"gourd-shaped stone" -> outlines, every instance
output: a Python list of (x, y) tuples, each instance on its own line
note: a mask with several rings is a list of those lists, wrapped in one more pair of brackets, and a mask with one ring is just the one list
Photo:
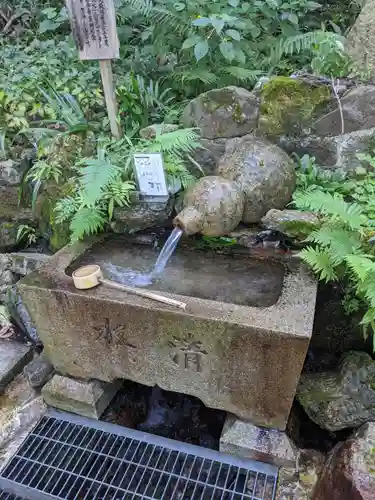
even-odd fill
[[(240, 140), (227, 141), (226, 152), (219, 162), (216, 174), (235, 182), (241, 186), (245, 196), (245, 203), (242, 221), (246, 223), (257, 223), (271, 208), (282, 209), (290, 202), (295, 186), (296, 179), (294, 163), (288, 155), (277, 146), (264, 139), (253, 136), (247, 136)], [(229, 143), (233, 141), (233, 147)]]
[(174, 221), (175, 225), (181, 228), (189, 235), (197, 233), (201, 233), (207, 236), (220, 236), (225, 235), (232, 231), (240, 222), (242, 217), (244, 205), (244, 196), (241, 188), (236, 183), (218, 176), (209, 176), (201, 178), (195, 185), (188, 189), (185, 195), (183, 204), (184, 208), (176, 217)]

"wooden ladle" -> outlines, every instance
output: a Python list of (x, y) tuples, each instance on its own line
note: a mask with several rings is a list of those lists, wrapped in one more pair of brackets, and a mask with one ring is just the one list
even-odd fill
[(88, 265), (79, 268), (73, 272), (72, 277), (75, 288), (83, 290), (90, 289), (102, 284), (111, 288), (115, 289), (136, 295), (183, 309), (186, 309), (186, 303), (179, 301), (141, 289), (121, 284), (114, 281), (103, 278), (102, 272), (100, 266), (96, 265)]

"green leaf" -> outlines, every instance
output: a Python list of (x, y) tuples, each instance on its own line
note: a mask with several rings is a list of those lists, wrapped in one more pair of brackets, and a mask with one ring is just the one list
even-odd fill
[(234, 7), (234, 8), (238, 6), (240, 2), (238, 1), (240, 0), (228, 0), (228, 4), (233, 7)]
[(200, 27), (204, 27), (209, 25), (211, 24), (211, 20), (209, 18), (205, 17), (201, 17), (196, 19), (192, 22), (192, 25)]
[(261, 29), (257, 26), (254, 25), (254, 26), (250, 28), (250, 33), (253, 39), (257, 38), (261, 33)]
[(96, 208), (92, 207), (85, 207), (78, 210), (74, 216), (70, 224), (70, 230), (72, 234), (71, 239), (75, 241), (82, 239), (86, 235), (94, 234), (102, 230), (106, 221), (106, 218), (104, 213)]
[(272, 8), (275, 9), (277, 9), (279, 6), (277, 0), (266, 0), (267, 5)]
[(234, 58), (235, 57), (235, 53), (234, 48), (232, 42), (221, 42), (219, 46), (220, 51), (224, 58), (228, 60), (228, 61), (232, 61)]
[(88, 159), (81, 162), (85, 165), (81, 171), (81, 181), (85, 204), (88, 205), (93, 205), (101, 197), (103, 190), (108, 183), (114, 180), (117, 176), (121, 174), (121, 169), (115, 165), (110, 163), (104, 159)]
[(240, 41), (241, 39), (241, 35), (237, 30), (233, 29), (229, 29), (225, 31), (226, 35), (233, 39), (233, 40)]
[(209, 48), (209, 46), (207, 40), (205, 40), (198, 42), (194, 47), (194, 54), (197, 61), (197, 62), (206, 56), (208, 52)]
[(308, 0), (306, 4), (306, 7), (311, 10), (314, 10), (322, 8), (322, 5), (316, 2)]
[(288, 12), (288, 18), (291, 23), (295, 25), (298, 25), (299, 22), (298, 17), (295, 13), (290, 12), (289, 14)]
[(219, 34), (220, 34), (225, 24), (225, 21), (221, 19), (213, 18), (211, 18), (211, 21), (212, 25), (215, 29), (218, 35)]
[(185, 40), (182, 46), (182, 49), (188, 49), (192, 47), (198, 43), (203, 40), (200, 35), (192, 35)]
[(237, 47), (235, 49), (235, 57), (239, 62), (240, 64), (245, 65), (246, 63), (246, 56), (243, 50)]
[(38, 32), (42, 34), (49, 31), (53, 31), (59, 27), (61, 23), (57, 23), (52, 21), (48, 19), (46, 19), (40, 23), (38, 30)]

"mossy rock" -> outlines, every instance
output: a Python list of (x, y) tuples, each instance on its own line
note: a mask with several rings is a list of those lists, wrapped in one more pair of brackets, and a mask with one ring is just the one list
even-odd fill
[(261, 99), (259, 125), (260, 131), (269, 136), (278, 136), (282, 135), (297, 136), (308, 134), (311, 128), (315, 117), (320, 109), (331, 100), (331, 91), (329, 87), (325, 85), (314, 86), (300, 80), (287, 77), (277, 76), (264, 85), (261, 91)]
[(195, 127), (199, 128), (203, 139), (230, 138), (233, 137), (244, 136), (257, 128), (259, 113), (259, 98), (255, 92), (250, 92), (244, 88), (233, 86), (229, 86), (223, 88), (210, 90), (200, 95), (191, 101), (184, 110), (181, 117), (181, 125), (184, 127)]

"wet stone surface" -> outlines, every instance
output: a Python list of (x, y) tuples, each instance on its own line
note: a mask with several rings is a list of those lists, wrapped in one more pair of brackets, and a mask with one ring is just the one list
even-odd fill
[(194, 397), (163, 390), (158, 387), (151, 388), (131, 381), (125, 381), (115, 397), (102, 416), (101, 420), (165, 437), (208, 448), (218, 450), (220, 437), (227, 412), (206, 408), (203, 403)]

